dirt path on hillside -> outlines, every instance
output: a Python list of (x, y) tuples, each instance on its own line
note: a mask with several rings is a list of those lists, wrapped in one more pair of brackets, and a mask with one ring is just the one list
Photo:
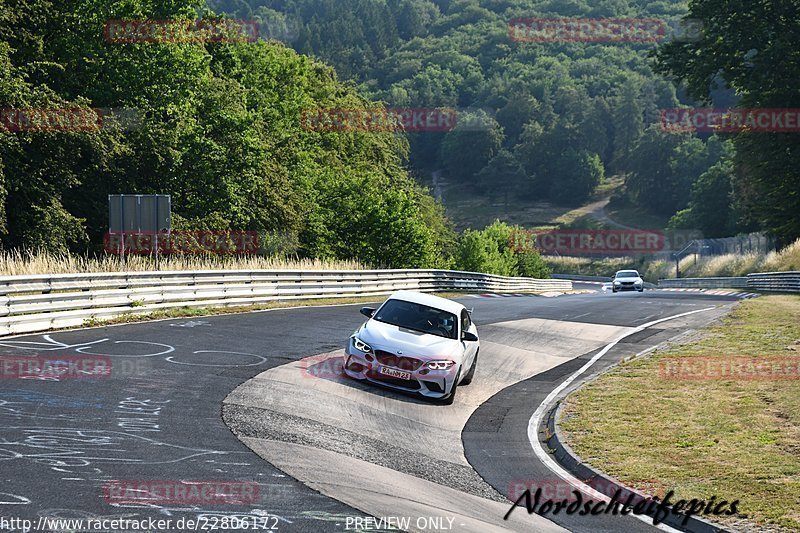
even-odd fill
[(567, 223), (584, 216), (589, 216), (594, 220), (608, 227), (616, 229), (623, 229), (632, 230), (637, 229), (617, 222), (610, 218), (606, 210), (606, 208), (610, 201), (610, 195), (571, 211), (553, 221), (557, 223)]

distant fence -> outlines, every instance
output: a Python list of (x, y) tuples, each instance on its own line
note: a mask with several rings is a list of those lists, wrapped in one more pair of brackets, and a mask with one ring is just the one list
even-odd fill
[(24, 333), (79, 326), (92, 319), (102, 320), (133, 313), (144, 314), (157, 310), (181, 307), (242, 306), (281, 300), (296, 300), (386, 295), (397, 290), (489, 292), (505, 293), (572, 289), (571, 282), (563, 280), (543, 280), (528, 278), (516, 278), (466, 272), (438, 270), (285, 271), (277, 270), (257, 270), (253, 271), (178, 271), (66, 274), (0, 277), (0, 335)]
[(745, 253), (761, 254), (765, 254), (771, 251), (775, 250), (775, 240), (763, 234), (754, 233), (752, 234), (716, 239), (702, 239), (697, 241), (698, 252), (702, 255), (747, 254)]

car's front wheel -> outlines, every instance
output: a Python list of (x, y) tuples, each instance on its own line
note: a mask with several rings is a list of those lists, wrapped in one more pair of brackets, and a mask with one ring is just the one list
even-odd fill
[(453, 405), (456, 394), (461, 372), (460, 368), (453, 383), (450, 394), (442, 400), (444, 405)]
[(475, 373), (477, 361), (478, 360), (479, 350), (476, 353), (472, 363), (470, 369), (463, 379), (461, 385), (469, 385), (472, 381)]

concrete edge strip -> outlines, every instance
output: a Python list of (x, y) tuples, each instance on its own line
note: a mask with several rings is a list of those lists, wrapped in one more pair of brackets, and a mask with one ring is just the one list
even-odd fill
[[(624, 333), (608, 344), (584, 365), (566, 379), (547, 396), (536, 409), (529, 421), (528, 428), (528, 440), (537, 458), (550, 470), (572, 486), (598, 500), (609, 502), (611, 497), (597, 491), (581, 481), (564, 468), (551, 457), (538, 442), (538, 430), (546, 413), (559, 395), (574, 381), (583, 374), (618, 343), (628, 337), (660, 323), (702, 312), (713, 310), (715, 307), (703, 308), (656, 320), (639, 326), (628, 332)], [(660, 530), (672, 533), (677, 533), (681, 530), (662, 523), (654, 526)], [(690, 521), (696, 521), (698, 526), (706, 527), (711, 524), (691, 516)], [(653, 526), (650, 517), (639, 515), (633, 515), (638, 519)], [(583, 466), (575, 457), (569, 456), (574, 463)], [(719, 531), (715, 526), (714, 531)]]
[[(307, 308), (323, 308), (353, 306), (380, 302), (380, 300), (366, 301), (360, 302), (328, 304), (301, 305), (263, 309), (229, 312), (213, 313), (206, 315), (195, 315), (179, 316), (163, 318), (150, 318), (146, 315), (142, 315), (142, 319), (128, 322), (116, 323), (100, 323), (96, 325), (87, 326), (67, 327), (62, 328), (56, 327), (46, 330), (5, 335), (0, 334), (0, 342), (7, 340), (12, 340), (18, 338), (57, 333), (62, 333), (107, 328), (154, 323), (170, 321), (177, 321), (187, 319), (200, 319), (239, 315), (263, 313), (275, 311), (304, 309)], [(206, 307), (199, 306), (191, 309), (206, 309)]]

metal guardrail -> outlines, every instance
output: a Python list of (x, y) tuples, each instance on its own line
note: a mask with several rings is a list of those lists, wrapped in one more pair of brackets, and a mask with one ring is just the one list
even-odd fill
[(747, 287), (752, 289), (770, 292), (795, 292), (800, 293), (800, 272), (795, 271), (793, 272), (782, 272), (760, 273), (751, 274), (747, 276)]
[(669, 279), (662, 279), (658, 281), (658, 288), (748, 288), (748, 278), (744, 277), (717, 277), (715, 278), (691, 278)]
[(437, 270), (290, 271), (269, 270), (249, 271), (178, 271), (68, 274), (0, 277), (0, 335), (16, 334), (79, 326), (92, 319), (101, 320), (127, 314), (140, 314), (177, 307), (253, 305), (273, 301), (385, 295), (398, 290), (491, 292), (506, 293), (573, 289), (570, 281), (515, 278), (468, 272)]
[(800, 272), (770, 272), (768, 273), (758, 273), (750, 274), (746, 277), (687, 278), (659, 280), (658, 288), (738, 288), (771, 292), (800, 293)]

